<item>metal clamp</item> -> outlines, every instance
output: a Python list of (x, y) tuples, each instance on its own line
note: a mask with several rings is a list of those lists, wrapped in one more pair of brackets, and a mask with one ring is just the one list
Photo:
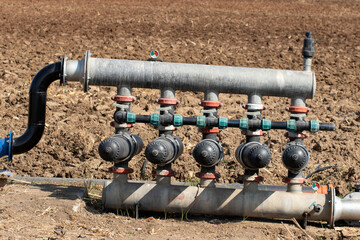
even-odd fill
[(66, 81), (67, 77), (66, 70), (68, 57), (65, 55), (64, 55), (60, 57), (61, 61), (61, 73), (59, 74), (60, 80), (60, 85), (66, 86), (64, 85), (66, 85)]
[(334, 228), (335, 226), (335, 201), (336, 197), (335, 193), (335, 189), (336, 188), (332, 187), (330, 189), (330, 200), (327, 200), (330, 202), (331, 206), (330, 219), (329, 224), (330, 228)]
[(91, 54), (90, 50), (88, 50), (85, 52), (84, 67), (84, 71), (83, 80), (84, 80), (83, 84), (83, 88), (84, 92), (88, 92), (89, 88), (89, 79), (90, 81), (89, 72), (89, 61), (92, 54)]

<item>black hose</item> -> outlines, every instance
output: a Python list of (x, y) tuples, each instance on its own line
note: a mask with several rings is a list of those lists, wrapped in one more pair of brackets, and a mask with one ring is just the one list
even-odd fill
[(36, 75), (33, 80), (30, 87), (29, 98), (28, 128), (26, 130), (24, 134), (19, 137), (14, 139), (12, 147), (13, 154), (20, 154), (28, 151), (32, 149), (40, 140), (44, 131), (46, 111), (46, 92), (50, 84), (56, 80), (60, 78), (61, 71), (62, 71), (60, 62), (49, 65), (40, 70)]

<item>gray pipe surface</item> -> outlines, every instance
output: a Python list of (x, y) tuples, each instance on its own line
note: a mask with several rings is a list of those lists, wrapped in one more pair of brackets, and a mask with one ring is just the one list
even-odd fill
[[(194, 214), (225, 215), (232, 216), (242, 216), (266, 218), (289, 219), (294, 217), (298, 219), (304, 219), (304, 213), (308, 213), (308, 220), (320, 220), (329, 221), (331, 214), (331, 206), (330, 195), (326, 195), (314, 193), (302, 193), (298, 192), (294, 193), (275, 191), (270, 191), (258, 190), (256, 182), (253, 186), (243, 189), (224, 187), (201, 187), (162, 183), (146, 182), (129, 182), (121, 177), (105, 185), (102, 198), (105, 207), (114, 209), (132, 207), (138, 205), (140, 210), (164, 212), (182, 212), (187, 211)], [(314, 202), (321, 205), (322, 209), (317, 213), (314, 209)]]
[(89, 57), (87, 67), (84, 60), (74, 60), (68, 61), (63, 72), (67, 77), (67, 81), (79, 81), (84, 83), (86, 77), (89, 85), (117, 86), (122, 85), (137, 88), (147, 88), (156, 89), (171, 88), (184, 91), (197, 91), (212, 90), (220, 93), (253, 94), (258, 94), (264, 96), (270, 96), (289, 97), (300, 96), (306, 98), (311, 98), (315, 95), (316, 82), (314, 72), (268, 69), (236, 67), (192, 64), (161, 62), (124, 60), (93, 58)]

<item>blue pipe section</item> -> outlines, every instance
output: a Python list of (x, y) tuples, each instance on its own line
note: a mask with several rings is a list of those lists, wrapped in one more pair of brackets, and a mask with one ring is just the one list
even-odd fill
[(13, 138), (13, 134), (14, 133), (10, 132), (7, 138), (0, 139), (0, 157), (7, 156), (8, 156), (8, 161), (11, 161), (12, 159), (12, 148)]

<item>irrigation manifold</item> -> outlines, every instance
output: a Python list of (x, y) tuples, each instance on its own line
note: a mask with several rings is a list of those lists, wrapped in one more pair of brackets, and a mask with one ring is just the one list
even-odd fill
[[(326, 221), (333, 227), (336, 221), (341, 220), (356, 222), (360, 221), (360, 193), (356, 192), (350, 193), (341, 199), (335, 196), (335, 190), (331, 185), (322, 187), (318, 190), (303, 186), (305, 180), (302, 173), (309, 161), (309, 152), (304, 144), (305, 132), (334, 131), (336, 126), (331, 123), (322, 123), (315, 120), (305, 120), (309, 110), (304, 101), (314, 96), (316, 85), (315, 74), (311, 70), (311, 65), (314, 54), (314, 40), (311, 33), (307, 31), (302, 52), (304, 59), (304, 70), (299, 71), (188, 64), (163, 62), (158, 59), (156, 51), (152, 52), (152, 61), (137, 61), (93, 58), (88, 50), (82, 60), (69, 60), (66, 56), (59, 62), (48, 65), (39, 71), (32, 81), (30, 88), (28, 127), (24, 134), (15, 138), (11, 131), (7, 138), (0, 139), (0, 156), (7, 156), (10, 160), (13, 155), (27, 152), (39, 142), (44, 131), (47, 87), (58, 78), (62, 84), (75, 81), (81, 82), (86, 93), (91, 85), (112, 86), (117, 87), (117, 93), (112, 99), (116, 108), (113, 125), (115, 129), (115, 134), (102, 141), (99, 146), (99, 154), (103, 160), (115, 163), (111, 169), (114, 177), (105, 184), (102, 196), (103, 203), (106, 208), (119, 209), (133, 207), (144, 211), (175, 212), (186, 212), (192, 214), (222, 215), (282, 219), (297, 218), (305, 227), (307, 220)], [(193, 156), (202, 169), (195, 175), (201, 180), (198, 186), (171, 181), (171, 177), (175, 174), (171, 167), (173, 162), (183, 153), (183, 142), (174, 134), (174, 130), (185, 125), (193, 125), (202, 131), (202, 139), (193, 150)], [(217, 184), (216, 165), (224, 159), (224, 151), (218, 136), (220, 130), (226, 128), (238, 128), (246, 138), (246, 142), (238, 147), (235, 153), (236, 158), (245, 170), (242, 179), (243, 184)], [(284, 129), (289, 140), (282, 154), (282, 161), (288, 171), (284, 186), (264, 185), (259, 183), (264, 179), (259, 175), (259, 169), (267, 166), (271, 160), (271, 150), (260, 140), (265, 131)], [(130, 181), (127, 176), (134, 171), (128, 166), (129, 161), (143, 149), (144, 145), (140, 137), (130, 132), (131, 126), (139, 123), (147, 123), (153, 125), (159, 132), (159, 136), (146, 146), (145, 151), (146, 160), (157, 166), (153, 173), (156, 177), (156, 181)], [(132, 88), (161, 89), (161, 96), (156, 100), (159, 105), (157, 112), (147, 116), (131, 112), (131, 105), (135, 98), (131, 93)], [(175, 96), (175, 90), (204, 92), (204, 98), (199, 104), (203, 107), (202, 115), (195, 117), (183, 116), (175, 113), (175, 108), (179, 103)], [(218, 109), (223, 106), (219, 99), (219, 93), (246, 94), (249, 101), (243, 105), (246, 111), (243, 119), (228, 119), (218, 115)], [(291, 97), (291, 104), (286, 109), (290, 114), (288, 121), (279, 121), (262, 118), (262, 112), (266, 107), (261, 100), (263, 96)]]

